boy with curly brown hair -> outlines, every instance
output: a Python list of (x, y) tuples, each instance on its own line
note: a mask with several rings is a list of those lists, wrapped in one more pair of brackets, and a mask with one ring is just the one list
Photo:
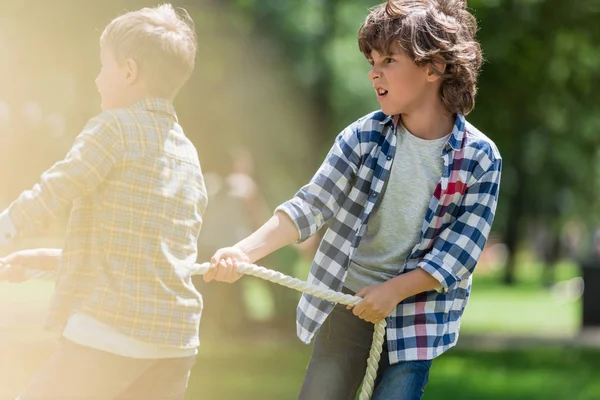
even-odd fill
[(389, 0), (371, 10), (358, 35), (359, 48), (371, 65), (369, 76), (381, 109), (356, 120), (340, 134), (316, 175), (294, 197), (277, 208), (274, 216), (254, 233), (232, 247), (221, 249), (213, 257), (213, 270), (204, 278), (231, 282), (241, 277), (234, 267), (237, 262), (254, 262), (282, 246), (311, 237), (325, 224), (329, 225), (314, 259), (308, 282), (363, 297), (362, 301), (351, 309), (307, 295), (302, 296), (297, 313), (298, 336), (307, 343), (316, 335), (313, 352), (300, 394), (302, 400), (346, 400), (354, 397), (365, 371), (375, 323), (387, 319), (386, 338), (373, 397), (378, 400), (397, 399), (410, 400), (422, 398), (432, 361), (457, 343), (460, 320), (470, 295), (472, 274), (488, 237), (496, 209), (502, 165), (501, 157), (494, 143), (464, 119), (475, 104), (477, 75), (482, 61), (481, 49), (475, 38), (476, 22), (461, 0)]

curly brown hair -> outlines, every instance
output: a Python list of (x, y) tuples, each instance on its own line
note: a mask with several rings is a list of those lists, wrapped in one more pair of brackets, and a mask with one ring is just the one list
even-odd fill
[[(361, 52), (370, 59), (372, 50), (388, 55), (393, 53), (393, 47), (395, 43), (419, 66), (430, 65), (434, 72), (441, 77), (440, 93), (443, 104), (453, 114), (468, 114), (474, 107), (477, 88), (477, 78), (483, 59), (480, 45), (476, 40), (477, 22), (473, 15), (466, 9), (466, 0), (390, 0), (371, 9), (358, 34), (358, 42)], [(441, 70), (435, 65), (444, 64), (446, 69)]]

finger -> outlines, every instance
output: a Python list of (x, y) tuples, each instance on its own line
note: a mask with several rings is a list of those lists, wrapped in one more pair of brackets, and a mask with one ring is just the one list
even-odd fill
[(365, 321), (371, 323), (376, 319), (377, 314), (374, 310), (370, 309), (367, 309), (358, 317)]
[(214, 279), (217, 273), (217, 268), (219, 268), (215, 265), (214, 267), (211, 263), (211, 266), (209, 266), (209, 270), (203, 275), (203, 280), (208, 283)]
[(360, 316), (361, 313), (364, 312), (365, 308), (365, 306), (362, 301), (353, 307), (352, 312), (355, 316)]
[(360, 302), (360, 300), (358, 303), (349, 305), (346, 306), (346, 310), (350, 310), (356, 307)]
[(366, 306), (358, 316), (362, 319), (366, 321), (368, 321), (374, 316), (375, 312), (371, 309), (367, 307)]
[(225, 259), (221, 259), (219, 262), (217, 272), (215, 279), (219, 281), (223, 281), (226, 279), (227, 273), (227, 264)]
[(227, 257), (229, 252), (224, 248), (217, 250), (211, 259), (211, 265), (218, 266), (221, 261), (222, 260)]
[(231, 258), (227, 258), (225, 261), (227, 268), (224, 275), (224, 280), (229, 283), (233, 282), (235, 280), (234, 277), (234, 271), (233, 262)]
[(219, 250), (211, 257), (210, 262), (210, 267), (216, 267), (219, 263), (221, 259), (221, 251)]
[(363, 315), (359, 315), (358, 318), (360, 318), (360, 319), (365, 321), (371, 323), (371, 315), (361, 314)]
[[(357, 293), (356, 292), (354, 296), (364, 298), (367, 292), (366, 288), (361, 288)], [(352, 306), (353, 305), (349, 305), (345, 308), (348, 310), (355, 308), (360, 302)]]
[(228, 262), (229, 269), (229, 273), (228, 282), (232, 283), (238, 280), (242, 277), (243, 274), (238, 271), (237, 266), (237, 260), (235, 259), (229, 259)]

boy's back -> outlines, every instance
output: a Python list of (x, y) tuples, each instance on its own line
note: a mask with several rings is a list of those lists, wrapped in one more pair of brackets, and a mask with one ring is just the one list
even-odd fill
[[(95, 153), (102, 160), (102, 152), (111, 152), (112, 168), (98, 188), (73, 202), (58, 277), (57, 289), (50, 315), (51, 324), (63, 325), (70, 314), (76, 309), (134, 338), (147, 342), (179, 347), (197, 347), (201, 300), (189, 279), (189, 268), (196, 258), (196, 243), (207, 198), (196, 149), (185, 136), (170, 102), (158, 98), (141, 100), (128, 108), (106, 111), (90, 121), (77, 141), (86, 141), (81, 147), (87, 150), (78, 171), (72, 171), (69, 163), (58, 163), (52, 174), (75, 175), (79, 179), (98, 174), (108, 167), (106, 160), (100, 165), (95, 165)], [(53, 199), (41, 197), (31, 201), (22, 201), (24, 195), (16, 202), (11, 211), (16, 223), (45, 205), (51, 206)], [(183, 313), (195, 318), (180, 318)]]

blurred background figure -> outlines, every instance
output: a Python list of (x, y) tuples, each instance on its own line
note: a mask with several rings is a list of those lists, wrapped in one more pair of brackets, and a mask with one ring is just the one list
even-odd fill
[[(206, 209), (202, 228), (198, 243), (198, 263), (208, 262), (218, 248), (235, 244), (260, 226), (269, 216), (270, 210), (255, 180), (253, 158), (248, 149), (239, 145), (232, 145), (214, 169), (205, 171), (205, 183), (208, 191), (210, 207)], [(249, 309), (245, 301), (245, 280), (236, 286), (218, 283), (205, 285), (201, 276), (196, 276), (193, 283), (203, 295), (205, 307), (202, 317), (201, 328), (215, 329), (233, 334), (248, 333), (243, 328), (248, 327), (252, 320)]]

